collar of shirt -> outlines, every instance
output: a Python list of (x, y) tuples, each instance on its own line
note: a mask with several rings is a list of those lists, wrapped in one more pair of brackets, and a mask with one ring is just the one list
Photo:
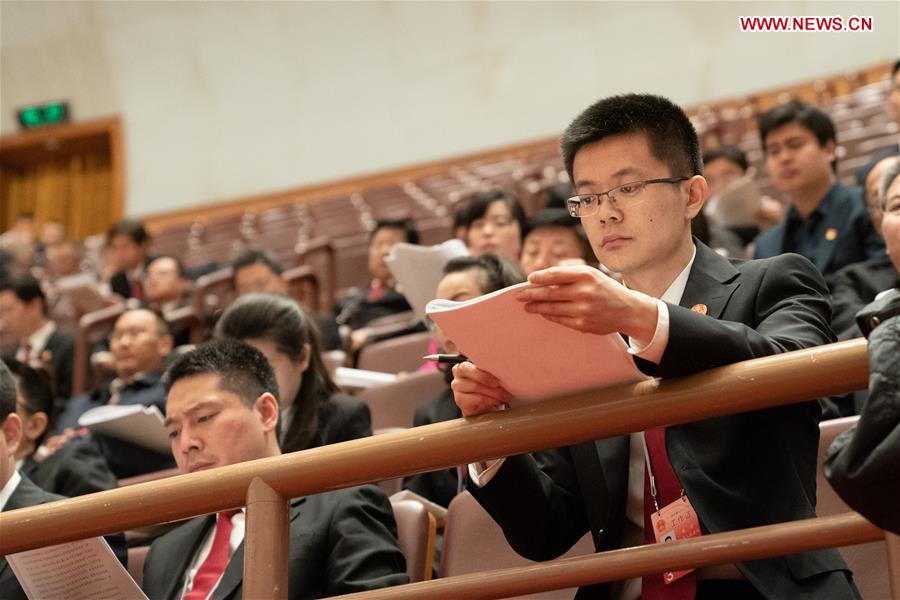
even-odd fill
[(681, 300), (689, 278), (690, 272), (696, 257), (696, 245), (693, 245), (691, 258), (684, 268), (661, 296), (660, 299), (664, 302), (677, 305)]
[(18, 471), (19, 470), (14, 470), (11, 477), (0, 491), (0, 512), (3, 511), (8, 501), (20, 483), (22, 478)]
[(31, 349), (32, 356), (26, 357), (27, 362), (39, 357), (45, 347), (47, 342), (56, 329), (55, 321), (49, 320), (46, 323), (25, 340), (25, 344), (21, 346), (28, 345)]
[(147, 377), (148, 373), (146, 372), (138, 372), (128, 381), (118, 377), (115, 378), (110, 382), (109, 387), (110, 395), (114, 395), (120, 393), (125, 388), (143, 381)]
[(787, 219), (790, 223), (799, 224), (808, 221), (814, 222), (818, 220), (829, 213), (839, 186), (836, 182), (828, 191), (808, 217), (802, 218), (791, 203), (788, 208)]

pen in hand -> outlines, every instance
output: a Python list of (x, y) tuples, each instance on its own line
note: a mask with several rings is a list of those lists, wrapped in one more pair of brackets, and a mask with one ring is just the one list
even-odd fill
[(466, 356), (459, 354), (455, 355), (447, 354), (432, 354), (422, 357), (426, 360), (435, 361), (439, 364), (459, 364), (468, 360)]

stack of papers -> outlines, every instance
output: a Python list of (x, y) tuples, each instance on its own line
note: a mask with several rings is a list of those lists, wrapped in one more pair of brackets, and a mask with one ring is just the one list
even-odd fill
[(515, 300), (515, 293), (531, 285), (522, 283), (463, 302), (433, 300), (427, 304), (427, 314), (471, 362), (494, 375), (517, 400), (531, 400), (589, 389), (637, 381), (647, 378), (637, 368), (622, 336), (618, 334), (598, 335), (583, 333), (547, 320), (539, 315), (526, 312), (523, 303)]
[(163, 415), (156, 406), (137, 405), (106, 405), (97, 407), (83, 413), (78, 421), (79, 425), (86, 427), (92, 431), (120, 439), (163, 454), (169, 454), (171, 450), (170, 441), (164, 423)]

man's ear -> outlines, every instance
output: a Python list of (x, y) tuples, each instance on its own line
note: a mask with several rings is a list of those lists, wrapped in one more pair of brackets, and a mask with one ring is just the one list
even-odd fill
[(47, 428), (49, 420), (45, 412), (40, 411), (31, 415), (23, 424), (23, 438), (29, 441), (33, 441), (38, 439), (43, 434)]
[(829, 160), (833, 163), (836, 158), (835, 152), (836, 148), (836, 144), (835, 140), (828, 140), (822, 146), (823, 151), (828, 155)]
[(689, 221), (699, 213), (703, 206), (708, 193), (708, 184), (703, 176), (695, 175), (688, 182), (688, 201), (686, 205), (686, 217)]
[(158, 347), (161, 357), (165, 359), (173, 350), (174, 346), (173, 335), (167, 334), (162, 336), (161, 336), (158, 342)]
[(254, 410), (258, 416), (265, 432), (275, 431), (280, 415), (279, 405), (277, 400), (274, 395), (268, 392), (264, 392), (256, 400), (254, 404)]
[(10, 413), (0, 426), (0, 432), (2, 432), (2, 438), (0, 438), (0, 443), (6, 445), (7, 456), (13, 456), (17, 450), (21, 442), (23, 433), (22, 422), (19, 416), (14, 413)]

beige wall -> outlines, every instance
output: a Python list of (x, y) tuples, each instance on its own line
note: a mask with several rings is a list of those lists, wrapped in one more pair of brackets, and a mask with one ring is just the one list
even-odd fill
[[(16, 130), (15, 107), (34, 102), (68, 98), (76, 120), (121, 113), (125, 124), (128, 215), (143, 215), (419, 162), (557, 134), (576, 113), (594, 99), (614, 92), (653, 91), (687, 105), (895, 59), (900, 52), (898, 2), (596, 2), (498, 3), (76, 2), (4, 2), (0, 3), (0, 127), (5, 134)], [(873, 33), (739, 33), (737, 15), (836, 15), (874, 16)]]

